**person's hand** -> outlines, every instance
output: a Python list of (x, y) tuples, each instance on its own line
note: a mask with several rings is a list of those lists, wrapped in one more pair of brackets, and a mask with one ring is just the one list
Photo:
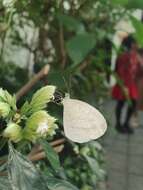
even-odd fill
[(139, 65), (142, 67), (143, 67), (143, 56), (142, 56), (138, 54), (137, 58), (138, 58)]
[(128, 100), (129, 96), (129, 92), (127, 87), (123, 87), (123, 91), (125, 95), (125, 96)]

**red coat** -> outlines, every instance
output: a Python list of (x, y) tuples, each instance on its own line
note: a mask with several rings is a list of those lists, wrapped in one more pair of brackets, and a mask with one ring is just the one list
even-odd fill
[[(138, 68), (137, 53), (134, 51), (130, 52), (126, 52), (120, 55), (117, 60), (116, 67), (116, 71), (119, 78), (123, 83), (124, 84), (122, 85), (128, 89), (129, 97), (129, 98), (133, 99), (137, 99), (138, 97), (138, 93), (136, 81), (136, 76)], [(123, 90), (123, 87), (122, 87), (118, 84), (117, 84), (113, 87), (112, 94), (113, 98), (114, 98), (118, 100), (122, 100), (126, 99), (126, 97)]]
[(137, 86), (139, 94), (138, 103), (138, 108), (142, 110), (143, 110), (143, 66), (141, 66), (138, 68), (137, 79)]

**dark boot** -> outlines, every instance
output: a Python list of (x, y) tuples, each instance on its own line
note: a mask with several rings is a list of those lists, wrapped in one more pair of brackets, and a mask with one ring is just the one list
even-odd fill
[(134, 132), (133, 128), (130, 127), (130, 125), (125, 123), (124, 126), (124, 127), (126, 130), (128, 134), (133, 134)]
[(115, 127), (118, 132), (123, 134), (126, 133), (127, 133), (126, 127), (125, 129), (122, 125), (118, 124), (115, 124), (117, 125)]
[(122, 110), (124, 106), (124, 104), (125, 102), (121, 100), (117, 102), (116, 111), (115, 110), (116, 118), (116, 127), (115, 125), (116, 130), (120, 133), (125, 133), (125, 131), (122, 125), (121, 126), (121, 122), (120, 119), (121, 121), (121, 116)]
[(125, 123), (124, 126), (126, 129), (128, 134), (133, 134), (134, 132), (134, 131), (131, 127), (129, 123), (130, 123), (130, 120), (132, 116), (136, 110), (136, 100), (130, 100), (132, 101), (130, 106), (129, 104), (128, 107)]

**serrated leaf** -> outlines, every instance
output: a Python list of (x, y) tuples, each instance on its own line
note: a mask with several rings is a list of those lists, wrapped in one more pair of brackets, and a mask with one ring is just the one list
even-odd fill
[(49, 161), (51, 165), (54, 169), (56, 171), (58, 171), (60, 169), (60, 165), (59, 156), (58, 155), (46, 140), (41, 140), (40, 143), (42, 146), (45, 152), (46, 156)]
[(0, 190), (12, 190), (10, 183), (8, 179), (8, 177), (0, 177)]
[(18, 152), (10, 145), (9, 147), (10, 151), (9, 157), (8, 160), (8, 175), (12, 189), (13, 190), (48, 190), (47, 184), (41, 175), (34, 166), (31, 161), (30, 161), (20, 153)]
[(5, 93), (5, 102), (9, 104), (15, 111), (16, 109), (16, 100), (15, 96), (11, 96), (6, 90)]
[(29, 112), (31, 108), (30, 103), (29, 105), (28, 101), (26, 101), (21, 108), (20, 112), (21, 112), (22, 115), (28, 115)]
[(79, 189), (70, 183), (68, 181), (59, 179), (52, 177), (46, 177), (47, 181), (47, 184), (50, 190), (79, 190)]
[(7, 90), (3, 90), (1, 87), (0, 92), (0, 101), (8, 104), (12, 107), (13, 110), (16, 110), (16, 99), (15, 95), (12, 96)]
[(35, 112), (43, 109), (46, 108), (46, 103), (47, 105), (48, 101), (49, 103), (54, 94), (56, 87), (54, 86), (46, 86), (44, 87), (43, 87), (39, 90), (33, 95), (32, 100), (30, 104), (31, 108), (31, 113), (34, 113)]
[(0, 165), (0, 172), (6, 171), (7, 169), (7, 163), (2, 163), (4, 164)]

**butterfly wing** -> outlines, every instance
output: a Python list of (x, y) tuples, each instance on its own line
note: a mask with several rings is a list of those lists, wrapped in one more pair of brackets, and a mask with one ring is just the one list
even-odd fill
[(101, 113), (95, 108), (88, 104), (82, 101), (74, 99), (66, 98), (63, 100), (64, 110), (64, 122), (63, 120), (64, 125), (64, 129), (66, 137), (75, 142), (82, 143), (87, 142), (91, 140), (94, 140), (102, 136), (105, 132), (107, 128), (107, 124), (105, 119)]

